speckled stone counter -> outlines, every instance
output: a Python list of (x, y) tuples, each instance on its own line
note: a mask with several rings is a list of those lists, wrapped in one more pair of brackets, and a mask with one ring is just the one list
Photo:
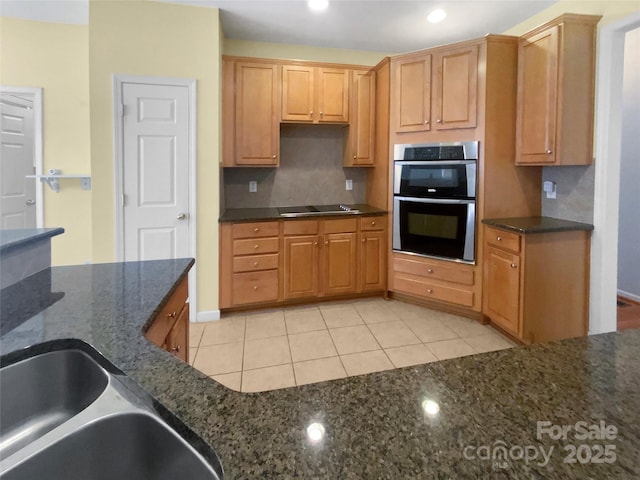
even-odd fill
[[(285, 217), (280, 215), (277, 207), (266, 207), (264, 208), (234, 208), (226, 209), (221, 215), (219, 219), (220, 223), (235, 222), (263, 221), (284, 219), (291, 220), (293, 217)], [(368, 215), (383, 215), (388, 212), (366, 204), (347, 205), (352, 208), (361, 211), (357, 214), (349, 213), (340, 214), (334, 213), (327, 215), (322, 215), (304, 216), (305, 219), (321, 218), (328, 216), (332, 217), (341, 216)]]
[(44, 228), (22, 229), (18, 229), (0, 230), (0, 253), (10, 249), (18, 247), (22, 247), (29, 243), (45, 239), (49, 239), (54, 236), (64, 233), (64, 229), (59, 227), (55, 228)]
[(522, 234), (531, 234), (583, 230), (590, 231), (594, 229), (593, 225), (584, 223), (565, 220), (541, 216), (543, 217), (518, 217), (490, 219), (483, 219), (482, 223), (486, 224), (493, 227)]
[[(1, 337), (2, 354), (20, 355), (21, 348), (49, 340), (76, 338), (86, 341), (148, 391), (214, 448), (222, 460), (226, 479), (487, 479), (636, 479), (640, 477), (640, 370), (636, 364), (640, 345), (640, 331), (599, 335), (551, 344), (524, 347), (264, 393), (247, 394), (229, 390), (146, 341), (140, 332), (190, 266), (189, 260), (51, 268), (51, 291), (64, 293), (63, 297)], [(576, 422), (606, 427), (609, 438), (581, 440), (575, 437), (585, 428)], [(537, 422), (546, 422), (546, 431), (554, 435), (564, 426), (573, 427), (564, 440), (544, 433), (537, 439)], [(307, 427), (314, 423), (323, 425), (324, 437), (314, 444), (307, 435)], [(425, 412), (425, 399), (438, 403), (440, 411), (432, 415)], [(495, 462), (486, 458), (498, 453)], [(579, 463), (587, 459), (598, 463)], [(580, 456), (572, 455), (572, 447)]]

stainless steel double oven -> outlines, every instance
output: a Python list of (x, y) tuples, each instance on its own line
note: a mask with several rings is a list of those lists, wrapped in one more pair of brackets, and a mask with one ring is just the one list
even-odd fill
[(466, 263), (475, 263), (476, 200), (478, 141), (431, 144), (395, 144), (394, 152), (393, 250)]

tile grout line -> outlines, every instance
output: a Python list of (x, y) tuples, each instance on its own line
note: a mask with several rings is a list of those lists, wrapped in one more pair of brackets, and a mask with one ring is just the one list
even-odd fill
[(283, 321), (285, 330), (285, 334), (287, 341), (287, 345), (289, 353), (290, 362), (288, 363), (291, 367), (293, 378), (294, 386), (298, 386), (297, 380), (293, 363), (293, 359), (290, 342), (289, 334), (287, 326), (286, 315), (284, 307), (282, 310), (283, 314)]

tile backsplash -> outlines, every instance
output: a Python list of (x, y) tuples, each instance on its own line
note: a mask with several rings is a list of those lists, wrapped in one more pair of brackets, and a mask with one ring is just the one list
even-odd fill
[(580, 222), (593, 223), (594, 191), (594, 183), (595, 165), (589, 166), (564, 166), (544, 167), (542, 173), (542, 181), (555, 181), (557, 188), (557, 199), (547, 199), (543, 192), (542, 196), (542, 215), (551, 217)]
[[(281, 126), (280, 163), (279, 168), (225, 168), (223, 177), (224, 205), (228, 208), (243, 208), (312, 205), (343, 203), (366, 203), (366, 168), (343, 168), (343, 144), (347, 127), (320, 125), (286, 125)], [(257, 181), (257, 192), (249, 193), (249, 181)], [(353, 183), (353, 190), (347, 191), (344, 184), (347, 179), (351, 179)]]

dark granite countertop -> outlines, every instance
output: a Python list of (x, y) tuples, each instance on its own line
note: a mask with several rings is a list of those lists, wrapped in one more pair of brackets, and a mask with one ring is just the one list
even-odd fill
[[(219, 223), (277, 220), (281, 219), (286, 220), (294, 219), (291, 217), (285, 217), (280, 215), (277, 207), (265, 207), (263, 208), (233, 208), (225, 209), (219, 219)], [(360, 210), (359, 214), (348, 213), (340, 214), (334, 213), (326, 215), (317, 215), (301, 217), (295, 217), (307, 219), (332, 217), (341, 216), (366, 215), (383, 215), (388, 212), (366, 204), (348, 204), (350, 208)]]
[(16, 229), (0, 230), (0, 252), (4, 252), (13, 248), (26, 245), (32, 242), (48, 238), (65, 233), (63, 228), (58, 227), (56, 228), (43, 228), (21, 229)]
[[(636, 364), (640, 345), (640, 330), (600, 335), (554, 343), (522, 347), (332, 381), (262, 393), (241, 393), (225, 388), (147, 341), (140, 332), (188, 269), (192, 261), (178, 260), (50, 268), (49, 279), (28, 277), (22, 285), (24, 295), (50, 281), (50, 289), (65, 296), (1, 336), (2, 354), (19, 355), (22, 348), (42, 342), (74, 338), (86, 341), (148, 391), (214, 448), (222, 460), (226, 479), (487, 479), (636, 479), (640, 477), (640, 370)], [(552, 439), (547, 433), (537, 438), (537, 421), (572, 427), (566, 439)], [(581, 440), (575, 436), (591, 425), (608, 426), (610, 438)], [(324, 439), (314, 443), (307, 437), (307, 428), (314, 423), (323, 425)], [(438, 403), (439, 413), (431, 415), (424, 412), (425, 399)], [(506, 452), (506, 463), (486, 459), (487, 454)], [(601, 463), (566, 463), (579, 458)], [(2, 318), (11, 313), (2, 304)], [(571, 454), (580, 449), (580, 458)]]
[(539, 216), (541, 217), (518, 217), (490, 219), (483, 219), (482, 223), (486, 224), (493, 227), (522, 234), (529, 234), (570, 231), (583, 230), (590, 231), (594, 229), (594, 225), (579, 222), (571, 221), (549, 217)]

